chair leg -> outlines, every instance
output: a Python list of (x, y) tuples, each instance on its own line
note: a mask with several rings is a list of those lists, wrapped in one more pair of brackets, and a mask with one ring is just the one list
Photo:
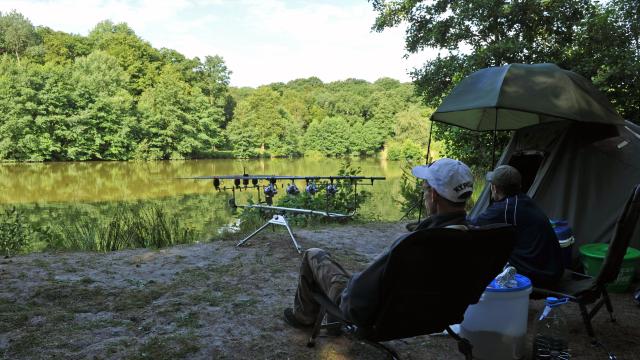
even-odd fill
[(593, 328), (591, 323), (591, 319), (587, 310), (586, 305), (579, 303), (580, 311), (588, 334), (592, 340), (592, 342), (595, 341), (595, 336)]
[(307, 347), (314, 347), (315, 345), (315, 340), (319, 333), (321, 328), (322, 322), (324, 318), (326, 313), (326, 309), (323, 307), (321, 307), (315, 322), (314, 325), (312, 333), (307, 343)]
[(606, 290), (607, 289), (603, 289), (602, 291), (602, 295), (604, 300), (605, 305), (609, 313), (610, 319), (612, 322), (616, 322), (616, 319), (613, 313), (613, 308), (610, 299)]

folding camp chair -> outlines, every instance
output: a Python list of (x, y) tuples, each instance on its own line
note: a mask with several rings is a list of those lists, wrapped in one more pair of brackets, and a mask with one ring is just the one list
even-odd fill
[(315, 293), (314, 298), (322, 306), (307, 346), (313, 347), (321, 328), (331, 328), (334, 324), (321, 325), (327, 313), (340, 321), (344, 332), (386, 351), (395, 359), (399, 358), (395, 351), (379, 342), (447, 331), (458, 341), (459, 349), (468, 359), (472, 358), (472, 347), (468, 340), (461, 338), (450, 329), (449, 325), (462, 322), (464, 313), (468, 306), (477, 302), (488, 284), (501, 270), (507, 261), (515, 241), (515, 231), (511, 225), (500, 224), (465, 230), (446, 228), (420, 230), (409, 235), (392, 249), (381, 283), (381, 293), (370, 295), (379, 297), (380, 301), (371, 325), (360, 326), (347, 319), (337, 306), (322, 293)]
[[(636, 185), (617, 222), (604, 262), (598, 275), (594, 277), (566, 270), (558, 284), (549, 288), (534, 288), (531, 297), (536, 298), (541, 298), (549, 296), (566, 297), (571, 301), (578, 304), (588, 335), (592, 338), (592, 342), (596, 342), (591, 320), (598, 312), (603, 305), (607, 308), (610, 318), (614, 323), (613, 308), (606, 289), (606, 285), (616, 280), (632, 236), (640, 217), (640, 185)], [(590, 312), (586, 306), (595, 303)]]

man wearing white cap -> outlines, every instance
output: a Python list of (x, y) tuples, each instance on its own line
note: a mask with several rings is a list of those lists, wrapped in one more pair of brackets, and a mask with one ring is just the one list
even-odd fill
[(468, 166), (460, 161), (447, 158), (442, 158), (429, 165), (421, 166), (417, 166), (412, 169), (412, 174), (416, 177), (424, 180), (422, 185), (424, 205), (427, 210), (428, 217), (416, 226), (415, 230), (428, 228), (439, 227), (466, 223), (466, 215), (465, 206), (466, 202), (471, 196), (473, 189), (473, 176)]
[[(319, 304), (313, 299), (312, 292), (320, 290), (339, 306), (346, 318), (360, 326), (367, 326), (372, 322), (378, 303), (380, 291), (380, 280), (385, 271), (390, 249), (383, 253), (363, 271), (352, 275), (331, 257), (329, 253), (321, 249), (313, 248), (305, 251), (302, 260), (297, 290), (294, 301), (294, 307), (285, 309), (284, 314), (284, 321), (295, 328), (303, 328), (312, 326), (320, 309)], [(430, 216), (418, 225), (416, 230), (454, 225), (466, 225), (465, 203), (470, 197), (473, 190), (473, 177), (469, 168), (460, 161), (444, 158), (429, 165), (413, 167), (413, 175), (423, 180), (424, 204)], [(397, 239), (390, 248), (391, 249), (408, 235), (404, 235)]]

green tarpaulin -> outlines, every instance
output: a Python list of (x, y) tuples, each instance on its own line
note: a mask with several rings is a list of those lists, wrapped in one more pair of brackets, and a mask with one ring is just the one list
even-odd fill
[(512, 64), (503, 66), (482, 69), (468, 76), (459, 83), (444, 100), (432, 116), (432, 120), (478, 131), (495, 130), (513, 130), (528, 126), (566, 119), (571, 120), (607, 124), (623, 124), (623, 120), (614, 110), (605, 96), (596, 89), (588, 80), (577, 74), (560, 68), (553, 64)]

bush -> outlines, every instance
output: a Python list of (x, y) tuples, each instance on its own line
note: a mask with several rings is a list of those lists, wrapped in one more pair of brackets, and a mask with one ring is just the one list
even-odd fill
[(405, 218), (413, 219), (418, 217), (418, 214), (421, 214), (421, 218), (425, 216), (424, 207), (422, 197), (422, 180), (415, 177), (410, 173), (413, 166), (417, 165), (417, 163), (406, 162), (402, 167), (402, 172), (400, 188), (400, 192), (401, 198), (395, 200), (400, 206)]
[(24, 215), (13, 207), (5, 210), (0, 216), (0, 253), (4, 256), (12, 256), (22, 251), (26, 247), (30, 240), (35, 234), (28, 224)]
[(325, 155), (321, 152), (317, 150), (313, 150), (309, 149), (304, 152), (304, 157), (316, 159), (325, 158)]
[(390, 142), (388, 146), (387, 155), (387, 160), (418, 160), (424, 158), (424, 154), (426, 153), (426, 148), (424, 149), (418, 144), (408, 138), (401, 143), (397, 142)]

